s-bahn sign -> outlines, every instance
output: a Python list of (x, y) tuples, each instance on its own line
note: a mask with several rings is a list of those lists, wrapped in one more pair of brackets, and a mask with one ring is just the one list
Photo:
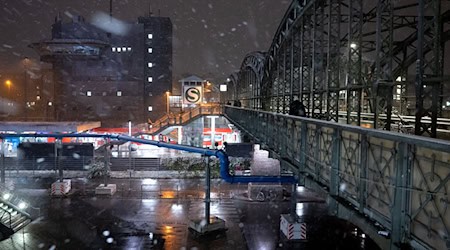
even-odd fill
[(200, 86), (184, 86), (183, 89), (183, 104), (200, 104), (203, 98), (203, 94), (202, 87)]

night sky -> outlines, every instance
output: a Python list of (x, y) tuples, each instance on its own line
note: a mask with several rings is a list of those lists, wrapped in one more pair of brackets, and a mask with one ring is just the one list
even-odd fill
[[(280, 1), (230, 0), (209, 1), (201, 0), (160, 0), (148, 1), (140, 0), (114, 0), (113, 5), (113, 13), (114, 17), (124, 21), (137, 21), (138, 16), (148, 15), (150, 2), (154, 15), (168, 16), (172, 19), (174, 36), (173, 45), (173, 73), (174, 81), (187, 74), (195, 74), (214, 81), (224, 81), (227, 76), (234, 71), (238, 70), (245, 55), (250, 52), (258, 50), (264, 51), (268, 50), (280, 21), (291, 1), (287, 0)], [(68, 21), (70, 15), (83, 15), (88, 22), (98, 12), (109, 13), (109, 0), (78, 0), (0, 0), (1, 5), (0, 14), (0, 74), (21, 71), (21, 62), (24, 57), (28, 57), (37, 61), (38, 56), (32, 49), (27, 48), (27, 44), (51, 37), (51, 27), (58, 12)]]

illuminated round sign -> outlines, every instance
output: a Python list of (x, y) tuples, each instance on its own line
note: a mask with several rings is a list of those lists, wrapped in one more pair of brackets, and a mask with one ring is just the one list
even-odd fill
[(195, 87), (190, 87), (185, 90), (185, 100), (190, 103), (196, 103), (200, 102), (201, 97), (201, 93), (200, 89), (199, 89)]

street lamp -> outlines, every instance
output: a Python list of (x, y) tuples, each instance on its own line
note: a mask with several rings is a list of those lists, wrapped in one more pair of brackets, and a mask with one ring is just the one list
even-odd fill
[(6, 80), (5, 83), (8, 88), (8, 97), (10, 97), (10, 91), (12, 83), (12, 81), (10, 80)]
[(26, 56), (23, 60), (24, 72), (24, 90), (25, 114), (25, 118), (27, 121), (28, 117), (28, 85), (27, 87), (28, 81), (28, 64), (30, 63), (30, 59), (27, 57)]
[(221, 84), (219, 88), (220, 92), (220, 97), (219, 95), (220, 99), (220, 103), (222, 103), (224, 101), (222, 95), (223, 97), (223, 92), (226, 92), (227, 90), (227, 84), (223, 83), (225, 84)]
[(168, 117), (169, 115), (170, 107), (169, 102), (170, 104), (169, 96), (170, 98), (170, 92), (168, 91), (166, 91), (166, 97), (167, 95), (166, 102), (166, 113)]

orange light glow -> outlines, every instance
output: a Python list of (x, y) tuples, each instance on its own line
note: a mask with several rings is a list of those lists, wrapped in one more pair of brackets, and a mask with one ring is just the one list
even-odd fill
[(175, 192), (173, 191), (162, 191), (161, 194), (161, 198), (163, 198), (170, 199), (175, 198)]

